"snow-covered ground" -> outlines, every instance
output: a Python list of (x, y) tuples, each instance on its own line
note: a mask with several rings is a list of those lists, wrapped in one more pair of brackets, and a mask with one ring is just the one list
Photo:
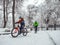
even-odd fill
[(29, 32), (27, 36), (23, 36), (22, 34), (15, 38), (11, 38), (13, 37), (10, 35), (0, 35), (0, 45), (60, 45), (60, 30), (53, 31), (55, 30), (51, 31), (53, 30), (45, 31), (40, 30), (41, 31), (38, 31), (36, 35), (33, 30), (32, 32), (31, 30), (30, 34)]

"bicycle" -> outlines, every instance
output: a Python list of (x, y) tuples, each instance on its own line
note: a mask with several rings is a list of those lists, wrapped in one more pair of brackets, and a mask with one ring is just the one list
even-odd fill
[[(12, 37), (14, 37), (14, 38), (17, 37), (18, 35), (23, 34), (23, 36), (26, 36), (28, 32), (26, 28), (24, 28), (22, 30), (20, 30), (20, 28), (19, 27), (21, 27), (19, 25), (13, 29), (12, 29), (11, 34)], [(21, 32), (20, 32), (21, 31)]]

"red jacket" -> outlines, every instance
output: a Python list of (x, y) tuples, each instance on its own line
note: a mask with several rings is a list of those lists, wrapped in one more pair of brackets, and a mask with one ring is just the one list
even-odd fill
[(19, 19), (16, 23), (20, 23), (24, 20), (23, 19), (24, 18)]

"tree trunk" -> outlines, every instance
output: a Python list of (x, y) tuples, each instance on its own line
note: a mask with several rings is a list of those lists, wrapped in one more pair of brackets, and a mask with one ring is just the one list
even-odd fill
[(6, 0), (6, 21), (8, 21), (8, 8), (9, 0)]
[(9, 0), (3, 0), (3, 7), (4, 19), (4, 24), (3, 28), (5, 28), (8, 20), (8, 13), (7, 8)]
[(48, 29), (49, 27), (49, 18), (47, 18), (46, 23), (46, 30), (50, 30)]
[(12, 11), (12, 17), (13, 21), (12, 19), (13, 24), (13, 28), (15, 28), (15, 16), (14, 18), (15, 10), (15, 0), (13, 0), (13, 4)]
[(5, 0), (3, 0), (3, 8), (4, 20), (4, 24), (3, 28), (7, 27), (6, 26), (5, 14)]
[(56, 22), (54, 25), (54, 30), (56, 30)]

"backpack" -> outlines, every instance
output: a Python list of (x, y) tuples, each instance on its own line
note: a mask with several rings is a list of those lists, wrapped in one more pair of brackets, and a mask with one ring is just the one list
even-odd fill
[(25, 26), (25, 21), (23, 21), (22, 20), (21, 25)]

